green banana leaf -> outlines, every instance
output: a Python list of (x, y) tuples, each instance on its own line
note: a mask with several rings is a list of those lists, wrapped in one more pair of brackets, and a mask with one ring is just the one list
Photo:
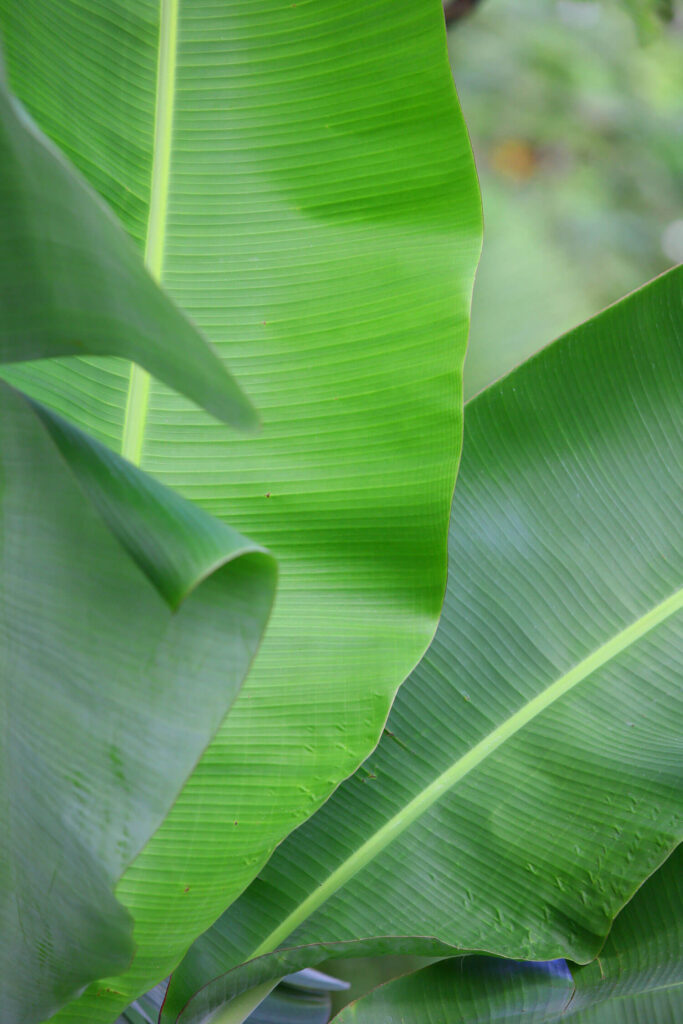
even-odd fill
[(12, 382), (272, 551), (281, 567), (278, 597), (268, 635), (240, 697), (167, 818), (118, 885), (117, 896), (135, 918), (136, 958), (126, 975), (104, 978), (56, 1020), (110, 1021), (139, 994), (169, 973), (190, 944), (250, 882), (281, 839), (314, 810), (375, 745), (396, 688), (420, 659), (436, 628), (445, 585), (447, 525), (461, 436), (461, 377), (473, 276), (482, 238), (480, 204), (471, 153), (449, 72), (440, 0), (415, 5), (412, 0), (310, 4), (151, 0), (0, 0), (0, 18), (11, 84), (32, 115), (112, 207), (171, 296), (205, 332), (263, 417), (260, 437), (240, 439), (124, 362), (65, 360), (13, 369)]
[(2, 518), (0, 624), (3, 641), (0, 695), (3, 735), (0, 798), (3, 807), (0, 840), (0, 999), (3, 1023), (28, 1024), (46, 1018), (93, 980), (126, 968), (134, 952), (133, 919), (114, 894), (117, 883), (155, 833), (237, 694), (263, 633), (274, 597), (275, 565), (268, 553), (176, 495), (50, 411), (0, 381), (0, 510)]
[(628, 1023), (632, 1021), (651, 1021), (657, 1024), (677, 1024), (683, 1017), (683, 846), (679, 847), (661, 868), (647, 881), (617, 918), (605, 944), (596, 960), (584, 966), (571, 968), (576, 988), (568, 1011), (573, 1016), (574, 1024)]
[(167, 985), (167, 978), (151, 990), (143, 995), (126, 1009), (115, 1024), (156, 1024), (161, 1006), (163, 1002)]
[[(596, 957), (616, 913), (680, 839), (681, 726), (683, 715), (678, 666), (683, 608), (678, 520), (681, 501), (680, 405), (683, 388), (682, 268), (662, 276), (555, 343), (468, 404), (463, 457), (451, 520), (449, 581), (440, 628), (426, 657), (400, 690), (378, 750), (315, 816), (285, 841), (251, 887), (191, 949), (171, 981), (162, 1019), (192, 1024), (252, 983), (263, 987), (287, 964), (290, 970), (321, 962), (321, 944), (344, 942), (346, 957), (386, 953), (442, 956), (448, 947), (537, 960), (567, 956), (580, 963)], [(243, 1020), (250, 998), (241, 998), (223, 1020)]]
[[(326, 1024), (332, 1014), (332, 997), (350, 988), (349, 982), (312, 969), (306, 969), (284, 977), (281, 982), (253, 1013), (250, 1019), (253, 1024), (259, 1021), (272, 1024)], [(167, 984), (163, 982), (134, 1002), (118, 1019), (116, 1024), (155, 1024), (165, 997)]]
[[(0, 542), (2, 658), (0, 700), (4, 736), (0, 788), (3, 810), (0, 867), (0, 1003), (6, 1024), (37, 1021), (52, 1013), (94, 979), (125, 968), (134, 953), (132, 916), (113, 896), (117, 882), (158, 827), (237, 694), (263, 632), (274, 597), (275, 563), (261, 548), (178, 497), (37, 403), (0, 381)], [(151, 279), (136, 249), (101, 201), (35, 127), (8, 92), (0, 70), (0, 360), (14, 361), (74, 352), (116, 351), (132, 356), (218, 416), (239, 424), (254, 418), (251, 407), (208, 344)]]
[(683, 1014), (683, 850), (681, 846), (641, 888), (617, 918), (598, 959), (583, 967), (566, 964), (564, 960), (547, 963), (520, 963), (479, 956), (447, 960), (381, 987), (347, 1006), (335, 1019), (340, 1024), (383, 1024), (390, 1019), (406, 1024), (489, 1024), (492, 1020), (507, 1024), (547, 1024), (570, 1019), (576, 1024), (678, 1024)]
[(251, 1024), (327, 1024), (331, 1014), (331, 999), (328, 993), (316, 993), (300, 991), (284, 986), (279, 986), (254, 1012), (251, 1018)]
[(571, 996), (572, 988), (571, 975), (564, 960), (547, 962), (520, 962), (481, 956), (467, 956), (443, 961), (416, 973), (381, 986), (370, 994), (348, 1005), (335, 1019), (338, 1023), (379, 1024), (392, 1020), (405, 1024), (489, 1024), (494, 1020), (507, 1024), (546, 1024), (560, 1018)]
[(327, 1024), (332, 1014), (332, 992), (349, 988), (347, 983), (318, 972), (308, 969), (286, 977), (277, 987), (256, 1009), (250, 1017), (251, 1024)]
[(0, 239), (0, 364), (72, 354), (116, 354), (133, 360), (216, 416), (239, 426), (254, 426), (258, 418), (215, 352), (152, 279), (131, 240), (97, 195), (37, 128), (8, 90), (0, 52)]

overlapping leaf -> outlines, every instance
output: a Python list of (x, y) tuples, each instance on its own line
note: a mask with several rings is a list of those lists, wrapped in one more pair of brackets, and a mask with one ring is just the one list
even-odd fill
[(255, 426), (257, 415), (220, 360), (201, 335), (152, 280), (130, 238), (96, 194), (38, 129), (8, 91), (2, 56), (0, 52), (0, 256), (0, 364), (74, 354), (113, 354), (132, 359), (221, 419), (239, 426)]
[(571, 975), (564, 960), (547, 962), (520, 962), (489, 957), (470, 956), (443, 961), (416, 973), (381, 986), (372, 993), (348, 1005), (335, 1019), (341, 1024), (383, 1024), (392, 1019), (404, 1024), (490, 1024), (493, 1020), (508, 1024), (547, 1024), (560, 1018), (571, 996), (572, 986)]
[[(314, 945), (346, 942), (346, 955), (365, 955), (392, 951), (441, 956), (435, 939), (395, 940), (392, 936), (435, 936), (442, 944), (522, 959), (572, 958), (583, 963), (596, 955), (616, 913), (680, 838), (681, 724), (683, 717), (679, 679), (682, 563), (678, 529), (683, 445), (679, 414), (683, 383), (681, 269), (663, 276), (552, 345), (468, 405), (465, 445), (451, 521), (449, 583), (440, 628), (427, 656), (399, 692), (380, 746), (360, 771), (280, 847), (248, 891), (192, 949), (172, 978), (163, 1020), (195, 1023), (213, 1008), (243, 992), (245, 972), (263, 987), (287, 963), (300, 967), (343, 953)], [(225, 1020), (242, 1020), (250, 1001), (245, 997)], [(267, 953), (282, 946), (294, 949), (274, 955), (269, 973)]]
[(471, 155), (448, 68), (441, 3), (333, 0), (325, 5), (171, 0), (35, 0), (28, 4), (0, 3), (11, 81), (32, 114), (113, 207), (175, 300), (203, 328), (263, 416), (262, 436), (239, 441), (176, 396), (124, 365), (75, 361), (14, 371), (14, 382), (130, 456), (160, 479), (272, 549), (281, 567), (279, 597), (268, 636), (241, 697), (167, 819), (121, 881), (116, 894), (135, 916), (138, 953), (129, 975), (105, 980), (58, 1020), (106, 1021), (173, 967), (188, 945), (247, 884), (286, 833), (313, 811), (374, 745), (395, 689), (421, 656), (435, 629), (444, 588), (447, 521), (459, 448), (461, 373), (472, 279), (480, 245), (480, 207)]
[(42, 1020), (93, 979), (125, 968), (133, 954), (132, 917), (114, 896), (115, 885), (162, 822), (179, 791), (236, 696), (265, 627), (274, 594), (274, 560), (226, 525), (214, 520), (52, 414), (0, 382), (0, 510), (2, 522), (0, 620), (3, 648), (0, 688), (3, 723), (0, 852), (0, 995), (3, 1021), (13, 1024)]
[(441, 963), (381, 987), (343, 1010), (335, 1019), (341, 1024), (383, 1024), (392, 1018), (406, 1024), (475, 1024), (536, 1022), (542, 1024), (571, 1019), (572, 1024), (677, 1024), (683, 1012), (683, 895), (681, 884), (683, 861), (680, 847), (641, 889), (617, 918), (599, 957), (586, 967), (568, 966), (563, 960), (546, 963), (520, 963), (487, 957), (465, 957)]
[(628, 1024), (632, 1021), (655, 1021), (659, 1024), (676, 1024), (683, 1015), (683, 847), (679, 847), (658, 871), (647, 881), (617, 918), (606, 943), (596, 960), (585, 966), (571, 968), (576, 988), (566, 1014), (573, 1016), (573, 1024)]
[[(34, 1022), (52, 1013), (93, 979), (124, 968), (133, 956), (132, 917), (113, 895), (117, 881), (158, 827), (236, 695), (260, 640), (273, 600), (275, 568), (271, 557), (226, 525), (211, 518), (19, 392), (0, 381), (0, 627), (3, 655), (0, 667), (0, 706), (3, 723), (0, 850), (0, 1003), (6, 1024)], [(206, 342), (149, 277), (135, 248), (102, 203), (35, 128), (8, 94), (4, 79), (0, 81), (0, 214), (0, 360), (15, 361), (63, 353), (115, 351), (130, 355), (215, 413), (238, 424), (253, 416), (251, 408)]]

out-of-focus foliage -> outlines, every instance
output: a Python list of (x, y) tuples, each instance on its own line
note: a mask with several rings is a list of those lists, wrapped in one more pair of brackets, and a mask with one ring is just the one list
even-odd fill
[[(679, 6), (672, 20), (664, 23), (644, 16), (654, 8), (652, 0), (486, 0), (449, 30), (449, 49), (455, 80), (474, 146), (481, 181), (485, 220), (484, 252), (475, 291), (470, 348), (465, 376), (466, 391), (471, 395), (554, 337), (683, 258), (683, 19)], [(644, 15), (638, 21), (631, 16), (636, 7)]]

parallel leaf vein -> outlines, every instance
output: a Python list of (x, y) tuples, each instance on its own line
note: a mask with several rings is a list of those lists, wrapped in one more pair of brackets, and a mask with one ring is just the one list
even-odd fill
[(251, 954), (250, 959), (273, 951), (320, 906), (353, 877), (458, 782), (498, 749), (501, 745), (590, 675), (639, 640), (654, 628), (683, 608), (683, 589), (677, 591), (595, 650), (521, 708), (448, 768), (375, 833), (336, 869), (287, 916)]
[[(160, 20), (152, 172), (149, 209), (144, 258), (145, 265), (155, 280), (160, 281), (163, 269), (171, 158), (177, 45), (179, 0), (160, 0)], [(131, 364), (122, 438), (122, 455), (136, 464), (140, 463), (149, 404), (150, 388), (150, 375), (137, 365)]]

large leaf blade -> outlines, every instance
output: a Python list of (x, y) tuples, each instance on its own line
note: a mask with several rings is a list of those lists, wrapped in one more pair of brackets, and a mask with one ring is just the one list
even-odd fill
[[(372, 953), (372, 935), (380, 937), (377, 952), (391, 953), (392, 936), (433, 936), (451, 946), (534, 960), (567, 955), (580, 962), (595, 957), (617, 911), (674, 846), (680, 834), (680, 691), (676, 684), (681, 618), (681, 555), (678, 544), (681, 445), (678, 411), (682, 387), (680, 269), (651, 283), (550, 347), (469, 404), (464, 453), (451, 521), (450, 577), (440, 628), (427, 656), (398, 694), (382, 743), (360, 772), (341, 786), (324, 807), (285, 842), (243, 896), (192, 949), (172, 980), (164, 1013), (172, 1021), (202, 984), (255, 955), (260, 982), (267, 980), (266, 954), (280, 945), (309, 949), (310, 963), (318, 962), (315, 944), (364, 938), (355, 955)], [(203, 992), (181, 1019), (191, 1020), (242, 990), (239, 969)], [(439, 956), (433, 940), (415, 939), (412, 953)]]
[(557, 962), (546, 964), (519, 963), (486, 957), (465, 957), (445, 962), (384, 986), (354, 1002), (333, 1018), (341, 1024), (379, 1024), (397, 1015), (404, 1024), (483, 1024), (494, 1020), (506, 1024), (534, 1021), (544, 1024), (570, 1019), (576, 1024), (629, 1024), (640, 1021), (675, 1024), (683, 1007), (683, 904), (681, 888), (681, 868), (683, 861), (680, 847), (640, 890), (617, 918), (598, 959), (583, 967)]
[[(239, 690), (265, 626), (274, 595), (274, 562), (264, 550), (178, 497), (52, 413), (0, 382), (2, 561), (3, 588), (0, 619), (4, 639), (1, 698), (4, 733), (2, 776), (3, 814), (0, 983), (4, 1020), (33, 1022), (51, 1014), (95, 978), (125, 968), (133, 955), (132, 917), (113, 895), (117, 881), (157, 828)], [(0, 144), (3, 172), (0, 187), (0, 362), (13, 362), (80, 353), (114, 352), (136, 360), (218, 416), (240, 426), (255, 422), (252, 407), (201, 335), (153, 281), (130, 240), (96, 194), (42, 134), (10, 93), (0, 66)], [(194, 687), (202, 708), (187, 709), (188, 688)], [(173, 738), (173, 753), (158, 749)]]
[[(155, 109), (173, 107), (161, 281), (215, 344), (263, 415), (263, 435), (242, 445), (157, 384), (136, 404), (135, 443), (126, 448), (142, 466), (273, 550), (283, 571), (274, 618), (247, 687), (169, 818), (118, 887), (119, 898), (136, 914), (139, 953), (130, 977), (103, 980), (72, 1013), (105, 1020), (172, 968), (193, 937), (245, 886), (281, 838), (320, 803), (372, 748), (396, 687), (419, 658), (435, 629), (443, 592), (447, 518), (459, 448), (461, 372), (472, 280), (480, 244), (480, 210), (472, 159), (448, 70), (441, 6), (400, 3), (293, 5), (273, 0), (266, 13), (246, 4), (162, 3), (131, 3), (0, 4), (12, 82), (34, 116), (108, 200), (141, 245), (147, 246), (154, 203)], [(114, 445), (130, 434), (127, 398), (137, 390), (125, 367), (77, 363), (21, 368), (16, 383)], [(175, 54), (173, 76), (157, 74), (159, 62)], [(70, 59), (54, 60), (66, 45)]]
[(49, 1016), (93, 979), (126, 967), (134, 951), (132, 916), (114, 895), (117, 883), (163, 820), (186, 779), (235, 698), (261, 638), (274, 597), (275, 563), (266, 552), (172, 493), (47, 410), (0, 381), (0, 468), (2, 521), (0, 627), (4, 640), (0, 690), (3, 733), (1, 798), (3, 809), (0, 867), (0, 996), (7, 1024), (30, 1024)]

